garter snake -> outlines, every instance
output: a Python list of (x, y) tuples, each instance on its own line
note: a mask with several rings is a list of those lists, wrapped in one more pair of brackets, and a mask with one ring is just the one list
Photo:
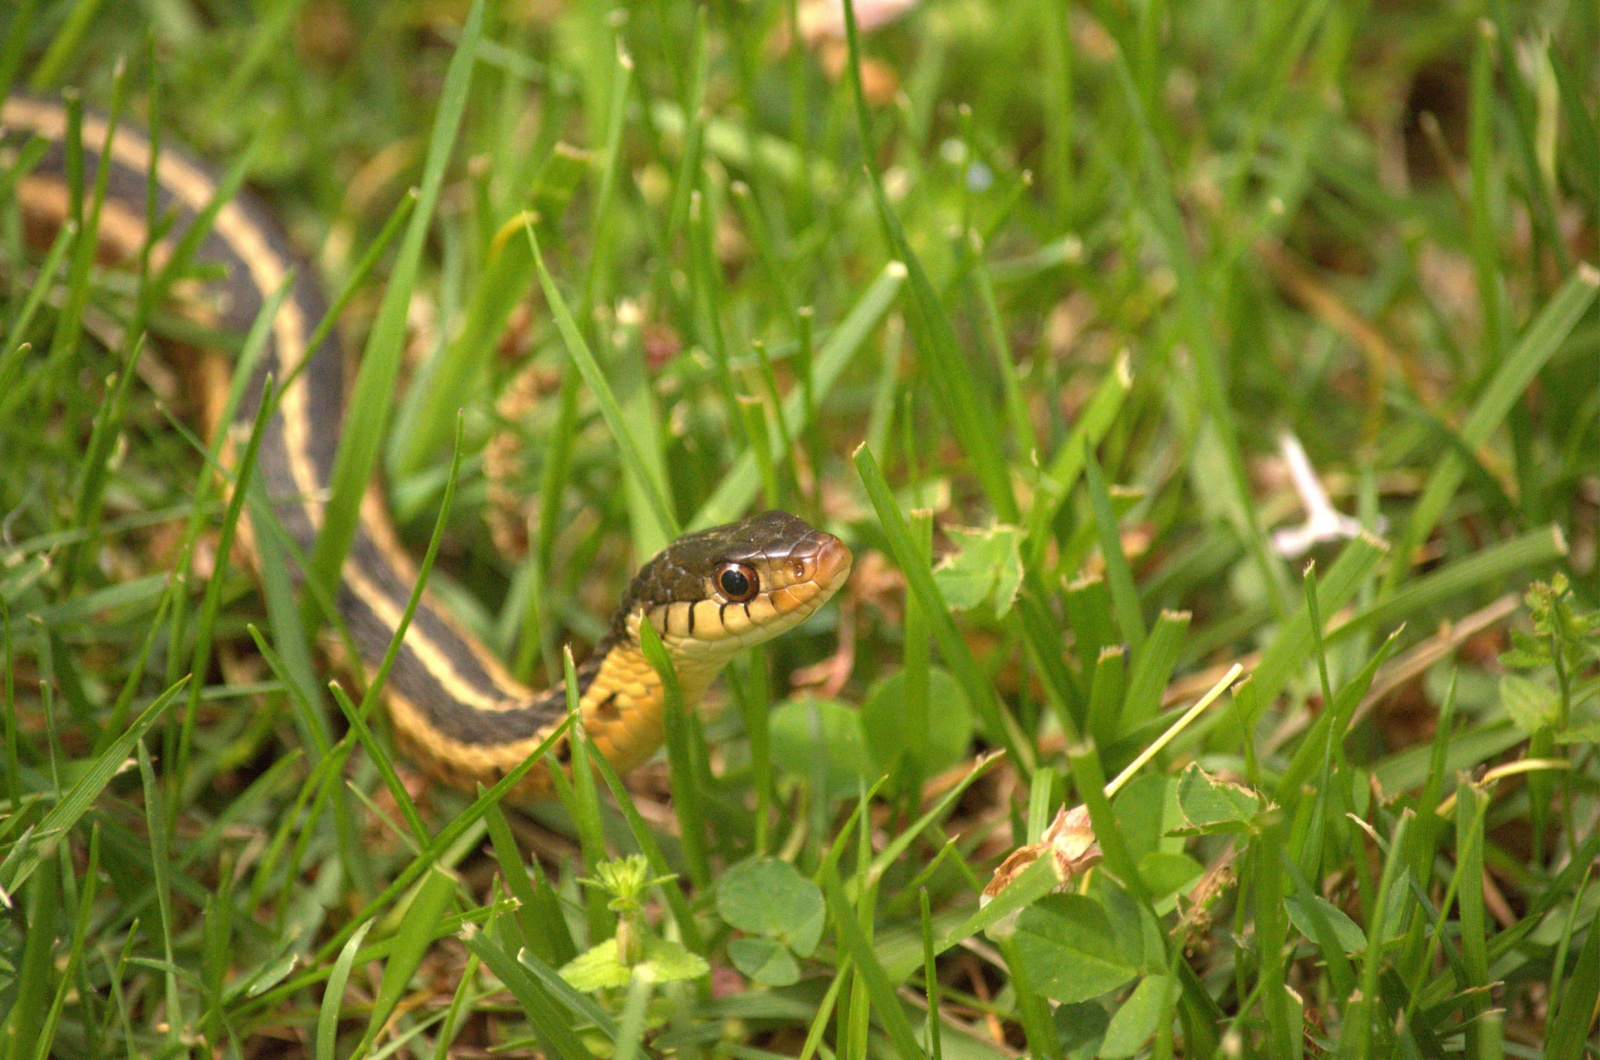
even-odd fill
[[(686, 704), (696, 702), (736, 651), (795, 627), (822, 606), (847, 579), (852, 554), (840, 540), (785, 512), (774, 511), (682, 537), (646, 563), (625, 591), (604, 637), (578, 671), (582, 723), (595, 747), (621, 772), (637, 765), (661, 744), (664, 728), (662, 684), (639, 646), (639, 623), (649, 620), (672, 657)], [(328, 306), (311, 271), (300, 263), (270, 215), (247, 193), (222, 203), (195, 253), (195, 262), (224, 277), (199, 296), (200, 314), (214, 328), (242, 335), (293, 269), (291, 284), (270, 327), (270, 339), (236, 410), (233, 427), (248, 430), (260, 406), (265, 378), (293, 378), (260, 441), (256, 473), (284, 530), (303, 552), (309, 552), (318, 532), (343, 420), (343, 361), (335, 339), (306, 349)], [(384, 694), (395, 732), (410, 755), (434, 777), (457, 787), (494, 782), (525, 759), (566, 715), (564, 688), (538, 693), (524, 686), (431, 595), (424, 594), (388, 679)], [(153, 146), (144, 134), (122, 123), (102, 160), (108, 122), (88, 112), (82, 118), (86, 187), (91, 187), (102, 161), (110, 168), (96, 235), (102, 258), (133, 260), (147, 241), (147, 194), (153, 190), (158, 214), (172, 219), (151, 247), (152, 269), (169, 260), (185, 233), (217, 198), (218, 179), (211, 169), (182, 150), (162, 146), (150, 181)], [(416, 575), (375, 493), (362, 504), (361, 524), (343, 567), (337, 606), (369, 673), (378, 666), (404, 612)], [(0, 126), (9, 144), (37, 135), (49, 145), (43, 156), (14, 186), (31, 237), (59, 227), (73, 210), (66, 163), (67, 110), (58, 102), (30, 97), (7, 98)], [(203, 381), (201, 397), (213, 422), (221, 416), (229, 384), (221, 378)], [(542, 764), (529, 774), (523, 790), (538, 792), (549, 783)], [(571, 755), (565, 739), (554, 748), (559, 762)]]

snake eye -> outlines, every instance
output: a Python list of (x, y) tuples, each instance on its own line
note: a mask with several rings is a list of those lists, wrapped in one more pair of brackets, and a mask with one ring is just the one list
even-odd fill
[(759, 586), (758, 576), (752, 567), (744, 564), (728, 563), (721, 568), (716, 577), (717, 586), (731, 602), (738, 603), (746, 602), (755, 596)]

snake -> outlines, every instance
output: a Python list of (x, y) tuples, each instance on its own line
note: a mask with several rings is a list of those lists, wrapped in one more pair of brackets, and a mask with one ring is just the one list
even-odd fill
[[(189, 295), (189, 310), (217, 331), (245, 335), (271, 297), (288, 284), (229, 425), (220, 423), (232, 383), (227, 373), (203, 373), (197, 387), (208, 423), (239, 438), (249, 435), (270, 379), (289, 380), (259, 438), (254, 474), (269, 501), (266, 510), (302, 555), (310, 553), (320, 532), (343, 425), (344, 357), (334, 336), (308, 349), (329, 306), (318, 281), (262, 202), (247, 190), (221, 197), (219, 173), (192, 153), (163, 143), (158, 152), (143, 129), (85, 110), (79, 118), (85, 188), (93, 188), (104, 165), (105, 192), (94, 237), (101, 260), (136, 261), (149, 240), (150, 268), (157, 271), (177, 253), (187, 233), (209, 215), (192, 255), (206, 289)], [(653, 626), (672, 664), (685, 708), (697, 703), (735, 653), (794, 628), (821, 608), (848, 579), (853, 554), (840, 539), (787, 512), (775, 510), (684, 535), (645, 562), (623, 592), (602, 638), (575, 671), (581, 728), (591, 746), (620, 773), (638, 766), (659, 748), (665, 736), (666, 685), (640, 644), (642, 623)], [(424, 591), (395, 657), (382, 693), (397, 741), (411, 759), (438, 782), (468, 790), (499, 781), (545, 744), (569, 715), (564, 685), (538, 691), (525, 685), (430, 592)], [(417, 567), (403, 548), (378, 492), (370, 488), (362, 500), (359, 525), (342, 566), (335, 606), (368, 674), (376, 672), (398, 629), (417, 580)], [(13, 94), (0, 110), (0, 143), (15, 160), (24, 141), (42, 138), (44, 152), (13, 186), (31, 242), (47, 241), (73, 214), (75, 198), (68, 177), (69, 110), (56, 99)], [(551, 741), (546, 758), (525, 772), (518, 794), (548, 794), (551, 762), (570, 769), (572, 732)], [(252, 563), (260, 567), (259, 542), (270, 527), (239, 535)], [(152, 192), (160, 226), (151, 242), (147, 203)], [(291, 574), (298, 588), (305, 576), (291, 558)]]

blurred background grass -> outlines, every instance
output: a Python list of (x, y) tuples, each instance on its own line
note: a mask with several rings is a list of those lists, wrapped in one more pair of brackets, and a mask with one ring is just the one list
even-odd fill
[[(655, 1028), (652, 1047), (741, 1055), (823, 1048), (854, 1056), (905, 1045), (851, 942), (811, 954), (799, 985), (767, 990), (733, 969), (706, 877), (756, 851), (794, 861), (827, 891), (830, 871), (898, 985), (929, 889), (931, 938), (957, 931), (998, 859), (1095, 786), (1063, 756), (1064, 732), (1096, 738), (1095, 768), (1112, 775), (1236, 658), (1257, 673), (1250, 691), (1169, 748), (1158, 774), (1195, 760), (1278, 801), (1237, 840), (1195, 840), (1196, 864), (1245, 877), (1189, 940), (1192, 981), (1148, 1022), (1156, 1050), (1208, 1056), (1226, 1031), (1267, 1056), (1304, 1041), (1365, 1056), (1432, 1055), (1465, 1041), (1482, 1055), (1533, 1055), (1550, 1034), (1581, 1042), (1599, 985), (1585, 968), (1597, 810), (1593, 637), (1517, 607), (1529, 580), (1563, 574), (1575, 616), (1600, 605), (1600, 335), (1592, 269), (1600, 227), (1600, 12), (1587, 3), (863, 3), (859, 113), (840, 18), (813, 3), (487, 4), (475, 29), (461, 3), (21, 1), (5, 12), (0, 84), (111, 107), (119, 63), (132, 118), (246, 178), (337, 293), (423, 176), (448, 68), (465, 31), (479, 43), (405, 317), (399, 387), (366, 395), (391, 414), (379, 462), (393, 512), (420, 554), (447, 489), (457, 408), (464, 410), (461, 469), (431, 585), (525, 677), (560, 678), (559, 644), (592, 645), (621, 586), (670, 529), (783, 505), (846, 537), (858, 563), (839, 607), (736, 666), (686, 744), (707, 833), (682, 846), (661, 762), (631, 777), (637, 824), (592, 792), (503, 821), (400, 770), (438, 836), (410, 836), (373, 760), (356, 751), (345, 787), (312, 733), (342, 733), (332, 701), (297, 710), (286, 683), (317, 697), (327, 672), (242, 565), (224, 561), (175, 362), (146, 352), (125, 389), (137, 278), (29, 246), (9, 194), (19, 155), (4, 160), (0, 592), (8, 617), (5, 987), (13, 1056), (54, 1035), (56, 1055), (129, 1054), (340, 1055), (392, 1041), (419, 1056), (486, 1048), (568, 1050), (523, 1021), (533, 987), (452, 936), (468, 920), (512, 958), (525, 945), (551, 965), (609, 934), (611, 915), (574, 881), (647, 830), (688, 880), (713, 986), (660, 994), (649, 1011), (602, 994), (605, 1016)], [(1010, 979), (1014, 957), (975, 939), (936, 962), (950, 1047), (1000, 1053), (1106, 1048), (1104, 1018), (1140, 993), (1048, 1009)], [(1387, 879), (1440, 907), (1351, 952), (1386, 990), (1357, 1001), (1313, 918), (1256, 922), (1261, 901), (1306, 886), (1371, 929)], [(1336, 506), (1388, 541), (1319, 542), (1320, 618), (1343, 628), (1313, 639), (1300, 555), (1284, 556), (1269, 533), (1301, 521), (1284, 435), (1296, 437)], [(123, 728), (191, 670), (198, 693), (193, 762), (174, 774), (162, 755), (80, 786), (141, 749)], [(626, 420), (651, 484), (632, 473), (570, 355), (537, 277), (527, 226)], [(1463, 790), (1461, 831), (1398, 824), (1456, 789), (1456, 770), (1562, 757), (1565, 772)], [(1013, 753), (922, 830), (905, 828), (983, 745)], [(351, 350), (366, 341), (394, 258), (386, 250), (338, 322)], [(1557, 647), (1509, 694), (1501, 662), (1511, 627)], [(153, 346), (237, 345), (161, 307), (149, 317)], [(843, 814), (883, 774), (873, 831), (851, 835)], [(951, 568), (908, 598), (903, 570), (948, 555)], [(897, 834), (911, 843), (877, 890), (873, 854)], [(1361, 675), (1400, 622), (1408, 623), (1369, 692)], [(1344, 697), (1343, 742), (1316, 727)], [(262, 661), (251, 623), (283, 654), (285, 670)], [(1305, 1001), (1303, 1029), (1279, 1002), (1286, 983)], [(508, 914), (494, 875), (539, 916)], [(81, 300), (87, 336), (59, 339)], [(455, 916), (420, 926), (407, 907)]]

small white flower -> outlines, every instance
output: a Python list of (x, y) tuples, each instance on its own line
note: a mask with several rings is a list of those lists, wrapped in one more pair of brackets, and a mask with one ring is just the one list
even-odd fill
[(1359, 522), (1334, 508), (1297, 437), (1287, 431), (1279, 441), (1295, 487), (1307, 516), (1306, 523), (1276, 531), (1272, 534), (1272, 546), (1285, 558), (1294, 559), (1307, 553), (1317, 543), (1357, 537), (1363, 530)]

